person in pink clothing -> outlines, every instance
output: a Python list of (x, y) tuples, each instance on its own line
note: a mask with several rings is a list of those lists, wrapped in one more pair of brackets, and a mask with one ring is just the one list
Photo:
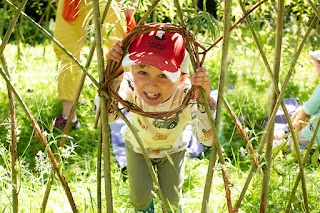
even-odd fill
[[(83, 46), (85, 45), (87, 33), (88, 25), (93, 16), (92, 0), (59, 0), (56, 15), (56, 19), (54, 37), (70, 52), (79, 60)], [(55, 45), (54, 48), (57, 60), (57, 68), (59, 73), (58, 78), (58, 98), (62, 103), (62, 111), (60, 115), (55, 118), (55, 128), (63, 129), (69, 116), (80, 80), (81, 78), (82, 72), (79, 68), (59, 47)], [(135, 23), (133, 16), (134, 10), (131, 8), (126, 10), (122, 9), (118, 3), (112, 3), (109, 8), (107, 17), (102, 29), (103, 34), (108, 36), (103, 38), (104, 45), (109, 49), (115, 41), (124, 37), (126, 33), (128, 24), (132, 27), (134, 27)], [(72, 121), (72, 129), (76, 129), (80, 127), (80, 123), (75, 112)], [(108, 0), (103, 0), (99, 2), (101, 10), (103, 10)]]
[[(188, 69), (190, 58), (186, 46), (184, 37), (180, 34), (159, 29), (136, 36), (129, 45), (128, 52), (124, 52), (120, 41), (116, 42), (113, 47), (107, 54), (107, 58), (119, 62), (124, 54), (121, 67), (129, 68), (131, 72), (125, 72), (120, 85), (114, 80), (114, 88), (119, 88), (118, 93), (123, 99), (132, 103), (139, 107), (145, 112), (161, 112), (172, 111), (181, 105), (192, 85), (202, 87), (205, 91), (207, 101), (211, 110), (210, 114), (214, 116), (216, 102), (210, 95), (211, 86), (207, 70), (203, 67), (198, 67), (195, 73), (190, 75)], [(165, 120), (146, 117), (129, 111), (130, 122), (139, 136), (157, 173), (162, 194), (171, 207), (173, 212), (182, 212), (182, 189), (187, 146), (190, 138), (185, 136), (185, 131), (190, 131), (190, 126), (198, 142), (206, 146), (212, 146), (213, 131), (210, 124), (209, 119), (204, 107), (204, 103), (197, 88), (194, 94), (195, 98), (190, 100), (184, 109), (171, 119)], [(126, 146), (127, 167), (130, 190), (130, 200), (136, 212), (154, 212), (153, 191), (153, 181), (140, 147), (129, 128), (125, 126), (122, 132)], [(113, 121), (119, 117), (115, 111), (109, 110), (109, 120)], [(95, 99), (95, 108), (99, 107), (99, 98)]]

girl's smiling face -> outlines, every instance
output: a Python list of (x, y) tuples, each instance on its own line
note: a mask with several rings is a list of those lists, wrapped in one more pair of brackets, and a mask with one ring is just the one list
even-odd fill
[(147, 65), (139, 64), (132, 66), (132, 73), (135, 89), (138, 94), (143, 100), (147, 105), (154, 107), (159, 105), (169, 99), (172, 95), (177, 86), (183, 83), (187, 75), (182, 75), (179, 80), (175, 83), (169, 80), (165, 74), (159, 69), (153, 66)]

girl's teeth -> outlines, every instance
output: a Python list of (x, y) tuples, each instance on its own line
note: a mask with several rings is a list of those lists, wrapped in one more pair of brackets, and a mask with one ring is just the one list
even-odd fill
[(146, 93), (148, 97), (156, 97), (157, 95), (158, 94), (150, 93)]

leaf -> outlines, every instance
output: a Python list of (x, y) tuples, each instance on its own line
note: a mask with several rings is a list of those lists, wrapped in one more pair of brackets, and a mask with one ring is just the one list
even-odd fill
[(318, 149), (312, 154), (311, 161), (311, 165), (314, 166), (318, 163), (319, 154), (319, 150)]
[(170, 155), (166, 152), (165, 152), (168, 160), (172, 166), (173, 164), (174, 166), (174, 163)]

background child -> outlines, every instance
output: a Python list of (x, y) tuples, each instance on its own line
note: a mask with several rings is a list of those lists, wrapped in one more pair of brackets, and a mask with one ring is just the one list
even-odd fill
[[(87, 38), (88, 29), (89, 29), (88, 25), (93, 15), (92, 0), (56, 0), (58, 4), (56, 15), (54, 37), (70, 52), (80, 61), (80, 55)], [(54, 49), (57, 60), (57, 66), (59, 73), (57, 81), (58, 85), (58, 98), (62, 104), (62, 113), (55, 118), (55, 127), (62, 130), (65, 126), (70, 113), (81, 78), (81, 73), (78, 66), (57, 46), (55, 44)], [(109, 7), (105, 22), (103, 24), (102, 30), (103, 34), (108, 34), (108, 38), (104, 40), (104, 45), (109, 49), (115, 41), (124, 37), (127, 29), (127, 31), (136, 24), (133, 15), (135, 10), (131, 9), (124, 9), (123, 14), (120, 6), (120, 2), (114, 3), (112, 0), (112, 3)], [(80, 121), (79, 121), (76, 113), (73, 115), (71, 128), (76, 129), (80, 128)], [(106, 0), (100, 0), (101, 15), (103, 13), (104, 7), (108, 1)], [(132, 1), (132, 4), (135, 5), (136, 0)]]
[[(185, 39), (180, 34), (168, 32), (161, 30), (156, 30), (138, 36), (132, 40), (127, 53), (123, 53), (121, 41), (116, 42), (113, 47), (107, 54), (107, 58), (116, 61), (121, 61), (123, 54), (126, 54), (122, 62), (122, 67), (130, 67), (131, 73), (125, 73), (118, 93), (123, 99), (135, 104), (146, 112), (158, 112), (171, 111), (180, 106), (192, 85), (200, 86), (206, 91), (206, 98), (210, 106), (212, 117), (217, 103), (210, 95), (210, 82), (206, 68), (201, 67), (197, 68), (196, 72), (188, 77), (188, 69), (189, 55), (186, 50)], [(138, 134), (158, 175), (158, 180), (164, 197), (175, 212), (182, 211), (182, 187), (184, 178), (185, 156), (188, 140), (183, 134), (188, 124), (192, 125), (193, 132), (199, 142), (207, 146), (211, 146), (213, 134), (202, 100), (198, 88), (195, 92), (195, 97), (183, 110), (180, 114), (170, 120), (163, 120), (146, 117), (130, 112), (130, 121)], [(139, 145), (131, 131), (126, 127), (123, 132), (126, 146), (127, 166), (130, 189), (130, 199), (137, 212), (154, 212), (153, 193), (153, 181)], [(118, 117), (115, 113), (109, 113), (110, 120)]]
[[(309, 100), (305, 102), (302, 106), (298, 107), (291, 117), (292, 122), (295, 130), (299, 131), (298, 137), (300, 146), (303, 147), (307, 146), (310, 142), (319, 119), (320, 113), (320, 84), (318, 84), (312, 94)], [(310, 55), (312, 63), (318, 77), (320, 77), (320, 50), (315, 51), (310, 51)], [(285, 130), (284, 129), (280, 130), (277, 130), (274, 135), (274, 139), (278, 140), (282, 140), (285, 136)], [(315, 141), (316, 144), (320, 144), (320, 131), (318, 131)], [(287, 142), (290, 147), (293, 143), (292, 138)]]
[[(312, 94), (309, 100), (304, 103), (302, 107), (299, 107), (297, 111), (292, 115), (291, 120), (293, 121), (293, 125), (295, 129), (300, 131), (300, 139), (299, 141), (300, 145), (305, 146), (310, 142), (320, 116), (320, 84), (318, 84)], [(315, 70), (319, 78), (320, 76), (320, 50), (310, 52), (310, 56)], [(315, 143), (320, 144), (320, 131), (318, 131)], [(309, 118), (309, 122), (305, 122), (308, 120)]]

